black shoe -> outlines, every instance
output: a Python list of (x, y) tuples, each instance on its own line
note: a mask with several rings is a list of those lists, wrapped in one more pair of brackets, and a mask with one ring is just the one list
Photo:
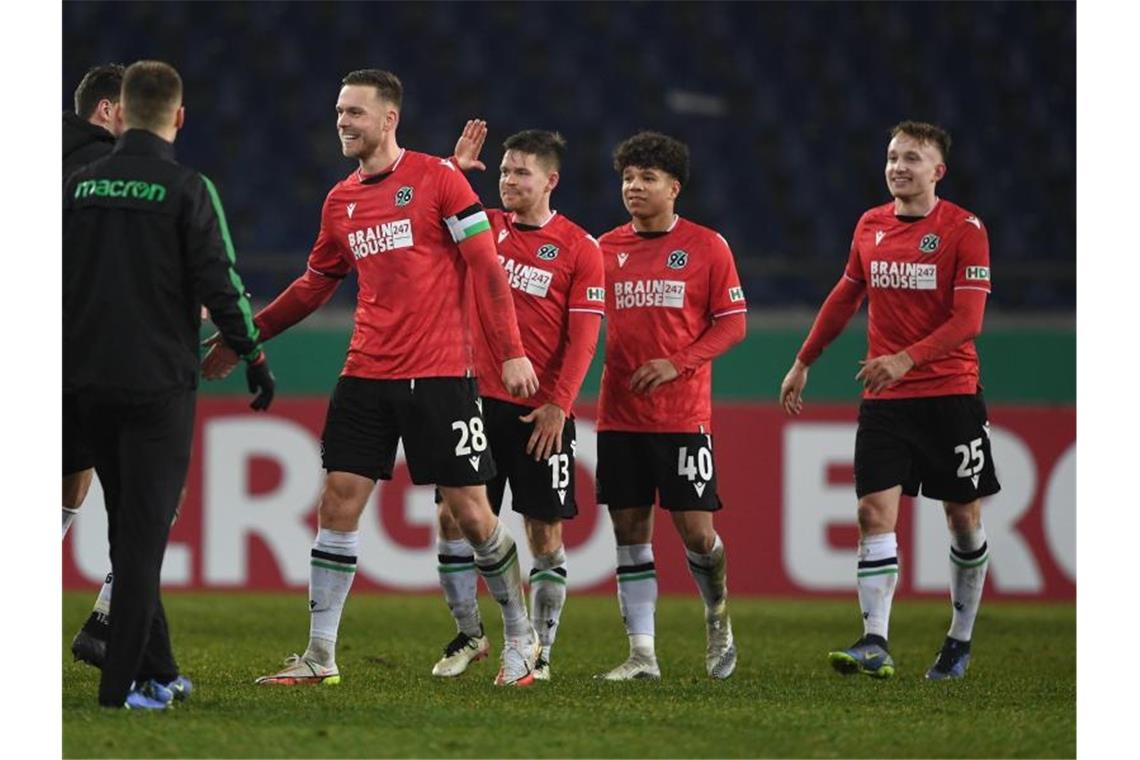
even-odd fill
[(84, 662), (100, 669), (105, 661), (109, 625), (106, 621), (106, 617), (94, 612), (92, 612), (82, 629), (75, 636), (71, 645), (71, 650), (75, 660)]
[(931, 680), (958, 679), (963, 678), (970, 661), (970, 642), (958, 640), (947, 636), (940, 652), (934, 664), (926, 673), (926, 679)]

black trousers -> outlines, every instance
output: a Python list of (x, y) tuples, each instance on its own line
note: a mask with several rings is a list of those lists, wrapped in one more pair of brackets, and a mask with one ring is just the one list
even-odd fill
[(178, 673), (160, 595), (160, 573), (170, 529), (189, 463), (196, 395), (194, 390), (186, 390), (158, 401), (142, 403), (113, 403), (79, 394), (79, 414), (94, 456), (96, 472), (103, 487), (108, 515), (108, 535), (114, 583), (111, 602), (110, 631), (99, 690), (99, 704), (122, 707), (133, 680), (172, 677)]

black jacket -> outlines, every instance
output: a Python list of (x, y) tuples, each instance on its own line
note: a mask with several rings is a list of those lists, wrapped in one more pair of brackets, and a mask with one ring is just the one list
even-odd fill
[(111, 154), (80, 169), (64, 184), (63, 243), (63, 352), (64, 392), (89, 393), (114, 402), (144, 402), (196, 386), (200, 364), (199, 345), (200, 307), (204, 303), (227, 344), (241, 356), (250, 360), (261, 350), (248, 299), (234, 265), (234, 252), (217, 191), (207, 177), (175, 162), (173, 145), (150, 132), (132, 129), (120, 137)]
[(110, 153), (115, 143), (115, 138), (110, 132), (79, 117), (74, 112), (64, 112), (63, 117), (63, 180), (65, 181), (74, 171), (91, 162)]

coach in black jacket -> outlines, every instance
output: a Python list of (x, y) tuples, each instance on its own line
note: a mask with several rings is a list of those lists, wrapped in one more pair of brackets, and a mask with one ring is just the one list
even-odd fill
[(76, 394), (79, 417), (95, 455), (95, 468), (105, 491), (114, 586), (110, 635), (99, 690), (99, 704), (112, 707), (156, 707), (131, 682), (169, 674), (138, 672), (152, 619), (160, 605), (159, 576), (168, 534), (189, 461), (199, 363), (198, 335), (201, 304), (205, 304), (227, 345), (247, 361), (247, 379), (256, 411), (269, 407), (275, 385), (259, 343), (247, 296), (234, 266), (234, 252), (216, 189), (206, 177), (175, 162), (172, 143), (184, 120), (181, 78), (169, 64), (143, 60), (127, 68), (124, 78), (121, 103), (126, 129), (111, 154), (76, 172), (64, 186), (63, 253), (64, 392)]

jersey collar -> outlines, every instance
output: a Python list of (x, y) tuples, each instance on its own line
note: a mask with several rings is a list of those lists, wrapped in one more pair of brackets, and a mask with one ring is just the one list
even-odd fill
[(406, 149), (401, 149), (396, 159), (391, 166), (384, 170), (371, 174), (365, 175), (359, 167), (356, 172), (357, 179), (360, 184), (369, 184), (377, 182), (396, 171), (406, 153)]

